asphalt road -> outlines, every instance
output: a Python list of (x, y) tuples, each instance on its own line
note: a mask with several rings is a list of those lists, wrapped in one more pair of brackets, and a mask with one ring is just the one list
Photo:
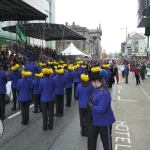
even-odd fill
[[(0, 150), (87, 150), (87, 137), (81, 137), (80, 132), (79, 116), (78, 107), (78, 101), (74, 100), (72, 102), (72, 107), (68, 108), (64, 107), (64, 116), (59, 118), (54, 117), (54, 126), (53, 131), (49, 130), (46, 132), (42, 130), (42, 113), (34, 114), (32, 112), (33, 108), (31, 105), (30, 112), (30, 121), (29, 125), (25, 126), (21, 125), (21, 115), (16, 112), (12, 111), (11, 112), (12, 102), (6, 105), (6, 115), (7, 119), (4, 120), (4, 133), (2, 139), (0, 139)], [(116, 119), (116, 121), (113, 126), (112, 136), (113, 146), (114, 150), (149, 150), (149, 137), (150, 133), (149, 129), (150, 123), (149, 119), (150, 113), (150, 108), (149, 110), (150, 102), (150, 91), (149, 93), (150, 85), (150, 78), (146, 76), (146, 80), (142, 81), (140, 85), (136, 85), (134, 78), (132, 81), (132, 73), (130, 73), (129, 80), (129, 84), (124, 84), (124, 78), (120, 77), (120, 84), (114, 84), (111, 90), (112, 100), (112, 106)], [(103, 150), (101, 141), (98, 138), (98, 150)], [(11, 115), (16, 114), (13, 116)]]

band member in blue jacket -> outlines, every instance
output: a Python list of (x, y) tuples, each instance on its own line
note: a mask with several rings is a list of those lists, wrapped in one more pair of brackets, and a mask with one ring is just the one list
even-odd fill
[(92, 118), (88, 131), (88, 150), (96, 150), (97, 140), (98, 135), (100, 134), (100, 135), (104, 150), (112, 150), (112, 144), (111, 135), (112, 125), (115, 121), (115, 118), (113, 112), (111, 108), (111, 96), (109, 91), (103, 79), (103, 77), (107, 76), (108, 74), (106, 70), (102, 70), (98, 72), (93, 72), (90, 74), (89, 75), (89, 81), (91, 81), (92, 85), (95, 89), (92, 97), (93, 97), (91, 101), (88, 103), (91, 109), (92, 113)]
[(92, 116), (88, 116), (87, 101), (88, 100), (90, 99), (93, 92), (93, 88), (91, 84), (86, 82), (90, 79), (89, 78), (88, 75), (82, 74), (81, 77), (81, 82), (83, 83), (79, 83), (76, 90), (76, 97), (80, 98), (79, 99), (78, 105), (79, 107), (79, 112), (80, 122), (81, 130), (80, 132), (82, 136), (88, 135), (87, 134), (87, 132), (90, 119), (88, 119)]
[(43, 125), (42, 129), (45, 131), (47, 131), (47, 127), (51, 130), (53, 129), (53, 125), (54, 113), (54, 86), (55, 88), (54, 80), (53, 78), (49, 78), (50, 74), (54, 73), (52, 69), (44, 68), (42, 70), (43, 75), (44, 73), (44, 78), (40, 80), (39, 91), (41, 91), (41, 97), (42, 113), (43, 121)]
[(72, 91), (73, 77), (71, 73), (72, 70), (73, 72), (74, 68), (72, 66), (68, 66), (65, 73), (64, 74), (65, 85), (66, 95), (66, 105), (64, 106), (69, 107), (71, 107)]
[(39, 111), (42, 112), (41, 103), (40, 99), (41, 95), (41, 91), (39, 91), (39, 88), (40, 78), (44, 77), (43, 76), (43, 74), (39, 72), (36, 72), (35, 75), (35, 79), (32, 80), (32, 87), (33, 93), (34, 107), (33, 113), (38, 113), (38, 109), (39, 107)]
[(28, 125), (29, 123), (29, 109), (31, 98), (31, 88), (32, 82), (29, 78), (28, 80), (29, 75), (30, 77), (32, 73), (28, 71), (23, 70), (21, 73), (22, 73), (22, 77), (23, 77), (22, 79), (18, 80), (17, 85), (17, 91), (19, 92), (18, 99), (20, 103), (21, 109), (22, 120), (21, 123), (23, 125)]
[[(17, 64), (16, 64), (11, 67), (12, 72), (11, 70), (9, 77), (9, 80), (12, 81), (11, 84), (12, 91), (13, 97), (13, 106), (11, 110), (16, 111), (17, 96), (17, 84), (18, 80), (22, 78), (21, 72), (17, 69), (19, 69), (19, 65)], [(19, 109), (20, 109), (20, 105), (18, 104), (19, 105)]]
[(74, 66), (74, 69), (76, 69), (72, 72), (74, 85), (74, 96), (75, 100), (79, 99), (75, 96), (77, 84), (78, 85), (81, 81), (80, 77), (82, 73), (80, 69), (79, 71), (78, 68), (81, 66), (78, 64)]
[[(6, 87), (7, 80), (6, 73), (4, 71), (0, 70), (0, 119), (3, 120), (5, 119), (5, 101)], [(0, 68), (2, 65), (3, 64), (0, 64)]]
[(54, 78), (55, 82), (55, 87), (54, 91), (56, 106), (56, 113), (54, 115), (57, 117), (61, 117), (63, 116), (64, 102), (64, 92), (65, 82), (63, 74), (64, 73), (64, 69), (58, 68), (56, 69), (55, 70), (57, 74)]

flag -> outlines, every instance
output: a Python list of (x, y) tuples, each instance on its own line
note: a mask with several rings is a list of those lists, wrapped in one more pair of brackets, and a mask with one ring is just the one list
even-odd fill
[(21, 44), (25, 42), (27, 38), (17, 25), (16, 26), (16, 32), (20, 40)]

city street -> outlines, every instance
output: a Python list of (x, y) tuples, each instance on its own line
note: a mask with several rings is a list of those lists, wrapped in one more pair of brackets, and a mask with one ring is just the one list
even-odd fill
[[(41, 113), (36, 114), (32, 113), (33, 107), (31, 104), (30, 113), (30, 121), (29, 125), (25, 126), (21, 125), (21, 117), (19, 113), (11, 111), (12, 103), (6, 104), (6, 115), (7, 119), (4, 120), (4, 133), (2, 139), (0, 139), (0, 149), (3, 150), (50, 150), (87, 150), (87, 137), (81, 137), (80, 132), (79, 118), (78, 107), (78, 101), (72, 100), (72, 107), (64, 109), (64, 117), (54, 118), (54, 124), (53, 131), (49, 130), (46, 132), (42, 130), (42, 118)], [(120, 77), (120, 84), (114, 84), (111, 90), (112, 100), (112, 106), (116, 119), (116, 121), (113, 126), (113, 138), (112, 138), (114, 150), (145, 150), (149, 149), (149, 137), (150, 132), (148, 128), (150, 124), (149, 117), (150, 111), (149, 107), (150, 103), (150, 94), (149, 90), (150, 86), (150, 78), (146, 76), (146, 80), (142, 81), (140, 85), (136, 85), (135, 78), (133, 80), (133, 73), (130, 73), (129, 78), (129, 83), (127, 84), (124, 83), (124, 78)], [(103, 150), (102, 144), (98, 138), (98, 150)]]

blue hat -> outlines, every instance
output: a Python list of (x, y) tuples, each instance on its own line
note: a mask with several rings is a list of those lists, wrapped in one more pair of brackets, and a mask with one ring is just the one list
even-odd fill
[(30, 62), (35, 60), (32, 58), (28, 58), (27, 61), (31, 61)]

